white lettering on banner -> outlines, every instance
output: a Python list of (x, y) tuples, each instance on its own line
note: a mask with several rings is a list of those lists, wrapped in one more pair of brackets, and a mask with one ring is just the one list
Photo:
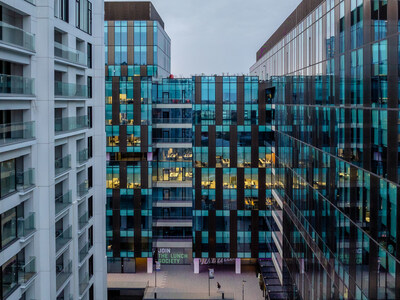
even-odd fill
[(234, 260), (236, 259), (228, 258), (204, 258), (200, 259), (200, 265), (218, 264), (222, 264), (232, 262), (236, 261)]

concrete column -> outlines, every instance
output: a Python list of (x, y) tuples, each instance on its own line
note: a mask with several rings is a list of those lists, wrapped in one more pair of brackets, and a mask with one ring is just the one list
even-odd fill
[(236, 258), (235, 261), (235, 273), (237, 274), (241, 274), (241, 260), (240, 258)]
[(153, 272), (153, 258), (147, 258), (147, 273), (150, 274)]
[(200, 260), (199, 258), (195, 258), (193, 259), (194, 265), (194, 274), (199, 274), (199, 264)]

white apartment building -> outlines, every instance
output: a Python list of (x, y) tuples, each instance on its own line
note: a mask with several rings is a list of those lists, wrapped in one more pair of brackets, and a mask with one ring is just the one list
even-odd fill
[(106, 299), (105, 214), (105, 185), (104, 68), (103, 0), (0, 0), (0, 267), (0, 299), (46, 300), (51, 299)]

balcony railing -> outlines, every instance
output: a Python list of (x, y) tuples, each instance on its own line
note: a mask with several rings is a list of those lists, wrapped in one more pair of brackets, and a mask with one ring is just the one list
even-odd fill
[(29, 261), (25, 263), (18, 266), (18, 280), (19, 284), (24, 284), (28, 282), (36, 273), (36, 257), (30, 257)]
[(153, 99), (153, 103), (158, 104), (191, 104), (192, 102), (192, 100), (190, 99), (183, 99), (165, 98), (155, 98), (157, 99)]
[(66, 171), (71, 168), (71, 155), (68, 155), (61, 158), (55, 160), (55, 174), (58, 175)]
[(81, 216), (80, 216), (78, 221), (79, 225), (79, 230), (80, 230), (86, 226), (88, 224), (89, 220), (89, 215), (87, 211), (86, 213), (85, 213)]
[(156, 143), (192, 143), (192, 138), (153, 138), (153, 142)]
[(82, 262), (84, 258), (88, 255), (89, 252), (92, 247), (91, 243), (89, 242), (88, 242), (80, 249), (79, 254), (79, 262)]
[(20, 76), (3, 74), (0, 74), (0, 94), (7, 94), (26, 95), (30, 96), (34, 95), (34, 79)]
[(84, 275), (79, 277), (79, 295), (82, 295), (84, 291), (85, 291), (89, 284), (90, 278), (90, 276), (88, 272), (87, 271)]
[(6, 145), (8, 144), (20, 142), (33, 139), (35, 137), (34, 132), (35, 124), (34, 120), (29, 122), (14, 123), (4, 124), (0, 124), (0, 146)]
[(31, 233), (35, 231), (35, 213), (33, 212), (26, 217), (24, 218), (18, 218), (17, 221), (17, 227), (18, 237), (20, 238), (24, 238), (31, 234)]
[(88, 149), (84, 149), (82, 150), (77, 152), (77, 160), (78, 164), (82, 164), (86, 162), (87, 160), (88, 162)]
[(153, 124), (192, 124), (192, 118), (153, 118), (152, 121)]
[(55, 119), (55, 132), (58, 133), (77, 130), (81, 130), (87, 128), (88, 126), (88, 120), (87, 116), (78, 116), (74, 117), (67, 117), (63, 118)]
[(60, 288), (72, 274), (72, 261), (70, 260), (63, 268), (60, 272), (57, 273), (56, 278), (56, 290), (58, 291)]
[(70, 189), (68, 192), (60, 196), (55, 199), (55, 213), (56, 215), (60, 212), (64, 210), (66, 208), (71, 205), (72, 201), (72, 193)]
[(79, 184), (77, 188), (77, 193), (79, 197), (82, 197), (87, 194), (89, 189), (88, 185), (88, 181), (86, 179), (85, 181)]
[(0, 22), (0, 41), (9, 44), (19, 47), (23, 48), (30, 51), (35, 51), (35, 36), (32, 34), (27, 32), (20, 28), (11, 25), (4, 22)]
[(55, 96), (64, 97), (88, 98), (88, 89), (86, 85), (82, 85), (78, 84), (68, 83), (57, 81), (55, 81)]
[(57, 252), (62, 248), (71, 240), (72, 236), (72, 226), (69, 226), (67, 229), (57, 235), (57, 232), (56, 235), (56, 252)]
[(33, 168), (30, 168), (25, 171), (16, 173), (16, 184), (17, 190), (23, 192), (32, 188), (35, 186), (35, 173)]
[(54, 56), (60, 58), (64, 59), (73, 63), (82, 65), (86, 65), (87, 61), (85, 53), (82, 52), (57, 42), (54, 42)]

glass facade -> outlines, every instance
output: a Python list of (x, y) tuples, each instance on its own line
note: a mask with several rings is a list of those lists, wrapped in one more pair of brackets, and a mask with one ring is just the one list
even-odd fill
[(400, 299), (400, 250), (396, 235), (400, 225), (397, 209), (399, 202), (399, 94), (399, 31), (400, 1), (364, 0), (339, 1), (329, 0), (318, 4), (309, 5), (311, 9), (303, 19), (282, 35), (280, 41), (268, 47), (264, 54), (251, 69), (252, 73), (270, 80), (268, 85), (274, 109), (275, 159), (273, 181), (273, 202), (278, 203), (275, 214), (282, 216), (275, 220), (282, 234), (282, 254), (291, 278), (303, 299)]

